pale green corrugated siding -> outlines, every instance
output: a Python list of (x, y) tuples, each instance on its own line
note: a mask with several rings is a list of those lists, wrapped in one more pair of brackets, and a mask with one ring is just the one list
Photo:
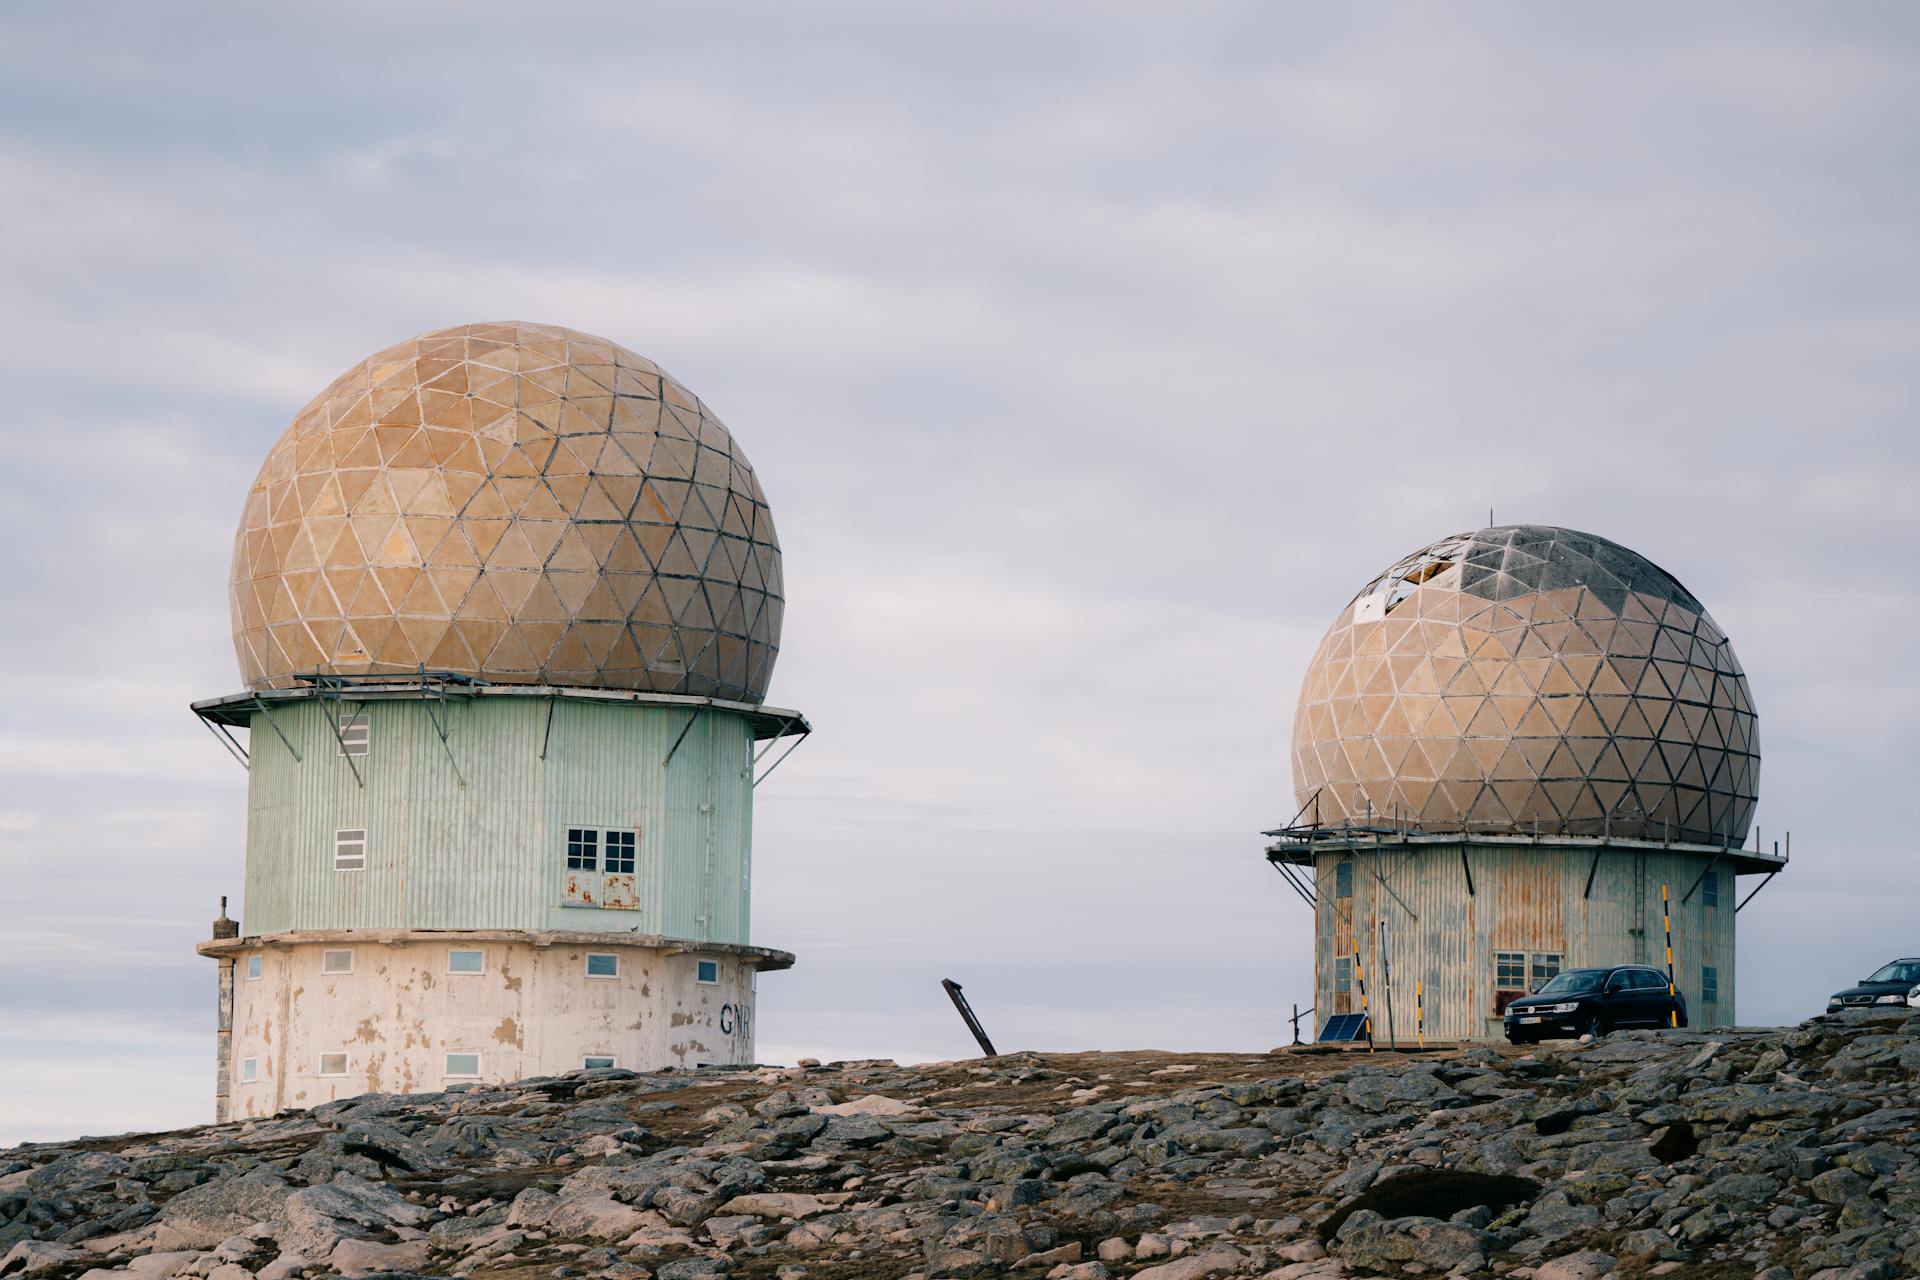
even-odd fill
[[(370, 754), (355, 759), (367, 782), (362, 790), (337, 748), (324, 704), (304, 701), (272, 713), (303, 756), (298, 763), (255, 713), (245, 928), (249, 934), (320, 928), (565, 928), (665, 934), (699, 940), (748, 942), (747, 857), (751, 834), (750, 725), (725, 711), (703, 710), (664, 770), (662, 762), (691, 713), (679, 708), (557, 701), (549, 737), (546, 699), (493, 697), (447, 702), (451, 761), (423, 701), (369, 703)], [(636, 874), (640, 910), (625, 912), (563, 905), (567, 827), (635, 828), (640, 832)], [(333, 871), (334, 830), (363, 827), (369, 832), (366, 871)]]

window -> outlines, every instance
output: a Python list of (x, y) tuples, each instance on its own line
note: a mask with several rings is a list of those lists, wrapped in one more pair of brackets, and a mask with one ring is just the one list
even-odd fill
[(333, 1053), (322, 1053), (319, 1057), (318, 1075), (323, 1076), (345, 1076), (348, 1071), (348, 1055), (343, 1051)]
[(262, 977), (263, 965), (263, 957), (259, 952), (248, 955), (246, 970), (246, 979), (250, 981), (258, 980)]
[(344, 975), (353, 973), (353, 952), (349, 949), (328, 949), (323, 952), (322, 973), (326, 975)]
[(1562, 956), (1556, 953), (1535, 953), (1532, 957), (1530, 974), (1531, 984), (1529, 990), (1537, 990), (1561, 972)]
[(583, 1060), (583, 1069), (597, 1069), (612, 1068), (617, 1065), (616, 1060), (613, 1056), (604, 1056), (588, 1055)]
[(1669, 985), (1668, 978), (1662, 973), (1649, 969), (1637, 970), (1632, 976), (1631, 986), (1637, 989), (1648, 990), (1665, 990)]
[(1716, 871), (1708, 870), (1701, 882), (1701, 890), (1703, 905), (1710, 908), (1717, 907), (1719, 899), (1718, 894), (1718, 876)]
[(342, 716), (337, 722), (338, 733), (337, 744), (340, 755), (347, 756), (364, 756), (368, 753), (370, 734), (367, 714), (363, 712), (350, 716)]
[(482, 974), (484, 966), (484, 952), (480, 950), (455, 950), (448, 951), (447, 973), (452, 974)]
[(1712, 1004), (1717, 1003), (1718, 995), (1717, 967), (1707, 966), (1702, 968), (1701, 989), (1701, 998), (1704, 1003)]
[(461, 1052), (446, 1054), (444, 1075), (448, 1077), (477, 1077), (480, 1073), (480, 1057), (479, 1053)]
[(605, 859), (604, 870), (609, 873), (631, 874), (635, 869), (636, 832), (609, 830), (605, 832)]
[(613, 978), (618, 976), (619, 955), (612, 953), (587, 953), (585, 960), (585, 973), (587, 977), (602, 978)]
[(596, 830), (572, 828), (568, 831), (567, 869), (593, 871), (597, 866), (597, 834)]
[(1353, 863), (1349, 860), (1344, 860), (1336, 864), (1336, 886), (1335, 897), (1340, 898), (1349, 898), (1353, 896)]
[(1335, 957), (1334, 968), (1334, 992), (1339, 993), (1350, 992), (1352, 987), (1351, 976), (1351, 957)]
[(704, 984), (717, 984), (719, 980), (719, 967), (717, 961), (709, 960), (699, 960), (697, 964), (697, 982)]
[(1495, 985), (1497, 990), (1522, 991), (1526, 990), (1526, 955), (1521, 953), (1497, 952), (1495, 956), (1496, 968), (1496, 981)]
[(335, 832), (334, 869), (338, 871), (355, 871), (364, 869), (366, 848), (366, 829), (342, 829)]
[(254, 1058), (247, 1058), (242, 1061), (241, 1078), (243, 1083), (255, 1082), (258, 1077), (258, 1060)]

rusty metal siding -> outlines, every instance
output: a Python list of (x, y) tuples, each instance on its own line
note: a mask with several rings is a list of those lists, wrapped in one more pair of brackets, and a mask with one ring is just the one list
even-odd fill
[[(1422, 986), (1428, 1040), (1483, 1039), (1501, 1035), (1494, 988), (1496, 952), (1559, 953), (1563, 968), (1635, 962), (1641, 953), (1652, 967), (1665, 967), (1660, 885), (1669, 887), (1674, 929), (1675, 976), (1695, 1026), (1724, 1025), (1734, 1021), (1734, 877), (1722, 863), (1719, 906), (1707, 908), (1699, 891), (1681, 903), (1709, 859), (1699, 852), (1603, 845), (1596, 865), (1593, 846), (1556, 848), (1524, 842), (1402, 843), (1389, 839), (1379, 846), (1316, 854), (1316, 1027), (1332, 1013), (1360, 1009), (1359, 990), (1344, 1002), (1333, 992), (1333, 959), (1359, 948), (1377, 1039), (1387, 1034), (1389, 998), (1394, 1029), (1403, 1041), (1413, 1038), (1416, 981)], [(1336, 898), (1336, 864), (1349, 856), (1354, 862), (1352, 898)], [(1718, 970), (1719, 1001), (1710, 1006), (1700, 999), (1702, 967)], [(1393, 979), (1390, 993), (1379, 949), (1381, 920), (1388, 924)], [(1468, 895), (1463, 850), (1476, 892)]]
[[(248, 934), (324, 928), (558, 928), (653, 933), (703, 940), (748, 942), (747, 847), (751, 834), (751, 727), (743, 717), (723, 710), (702, 709), (666, 768), (662, 763), (693, 712), (674, 707), (519, 698), (448, 700), (444, 747), (424, 701), (376, 701), (363, 707), (370, 726), (369, 754), (351, 759), (366, 780), (363, 788), (339, 750), (323, 702), (285, 705), (271, 714), (302, 757), (296, 760), (256, 712), (249, 802), (246, 925)], [(636, 830), (636, 865), (630, 889), (601, 874), (588, 887), (596, 902), (631, 898), (633, 910), (569, 904), (564, 850), (568, 826)], [(333, 870), (334, 831), (362, 827), (368, 832), (365, 871)]]

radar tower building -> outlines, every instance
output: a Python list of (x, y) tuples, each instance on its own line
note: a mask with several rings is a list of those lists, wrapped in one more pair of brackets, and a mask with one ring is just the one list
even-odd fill
[(1636, 963), (1667, 971), (1666, 921), (1671, 920), (1673, 978), (1695, 1027), (1734, 1022), (1736, 877), (1778, 874), (1788, 855), (1747, 843), (1758, 794), (1760, 751), (1754, 700), (1730, 642), (1698, 599), (1660, 567), (1611, 540), (1562, 528), (1519, 524), (1454, 535), (1414, 552), (1363, 585), (1326, 631), (1302, 684), (1291, 743), (1295, 817), (1268, 835), (1267, 858), (1314, 908), (1315, 1008), (1321, 1027), (1338, 1014), (1361, 1014), (1363, 982), (1379, 1041), (1396, 1011), (1402, 1032), (1412, 1025), (1417, 987), (1426, 1040), (1498, 1039), (1507, 1003), (1569, 968)]
[(765, 495), (739, 444), (705, 404), (650, 361), (603, 339), (563, 328), (508, 322), (433, 331), (376, 353), (340, 376), (292, 419), (248, 492), (234, 547), (229, 599), (244, 692), (196, 703), (192, 709), (249, 769), (244, 910), (197, 949), (219, 965), (217, 1119), (260, 1116), (367, 1092), (420, 1092), (598, 1067), (653, 1069), (753, 1062), (757, 976), (794, 958), (750, 942), (753, 789), (811, 730), (803, 715), (764, 703), (781, 636), (781, 556)]

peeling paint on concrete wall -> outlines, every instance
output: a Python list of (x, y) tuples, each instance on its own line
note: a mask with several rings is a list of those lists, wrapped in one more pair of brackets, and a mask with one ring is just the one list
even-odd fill
[[(250, 938), (233, 945), (243, 975), (249, 954), (261, 955), (261, 977), (235, 982), (231, 1115), (241, 1119), (364, 1093), (432, 1091), (468, 1078), (498, 1081), (578, 1070), (587, 1056), (611, 1057), (618, 1066), (642, 1068), (752, 1063), (755, 956), (724, 950), (574, 941), (544, 945), (496, 938), (474, 940), (453, 932), (441, 938), (388, 941), (345, 939), (286, 943)], [(450, 973), (449, 951), (482, 951), (480, 972)], [(448, 1055), (477, 1055), (477, 1075), (449, 1074)], [(350, 972), (327, 972), (326, 952), (351, 952)], [(615, 956), (612, 975), (589, 972), (588, 954)], [(238, 1065), (255, 1060), (255, 1079), (244, 1081)], [(702, 961), (712, 965), (714, 982), (699, 982)]]

